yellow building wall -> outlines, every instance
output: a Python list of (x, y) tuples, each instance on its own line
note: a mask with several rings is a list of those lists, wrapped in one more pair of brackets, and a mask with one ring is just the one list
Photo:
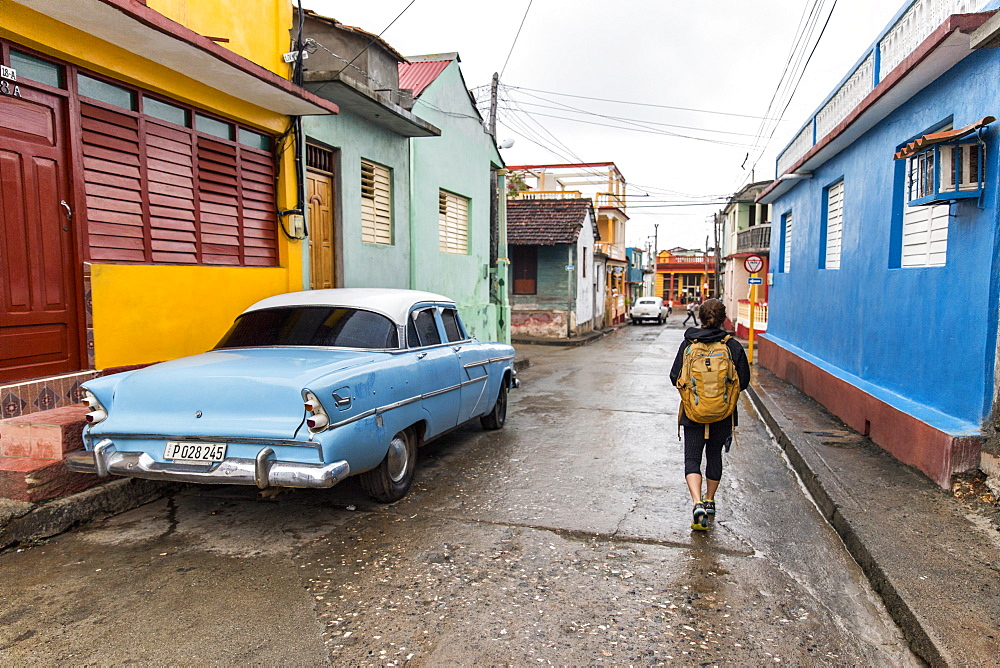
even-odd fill
[(91, 270), (93, 315), (95, 338), (96, 369), (162, 361), (209, 350), (217, 343), (244, 309), (262, 298), (286, 291), (286, 272), (283, 268), (253, 269), (202, 266), (176, 267), (161, 265), (94, 265)]
[[(91, 266), (91, 291), (94, 308), (94, 344), (96, 368), (152, 362), (198, 353), (213, 346), (243, 308), (266, 296), (302, 289), (302, 245), (278, 233), (279, 268), (148, 265), (128, 264)], [(79, 66), (276, 134), (287, 131), (290, 118), (221, 92), (159, 64), (80, 31), (16, 3), (2, 2), (3, 19), (0, 23), (0, 37)], [(264, 40), (257, 46), (251, 45), (256, 35), (276, 33), (280, 29), (267, 27), (271, 17), (283, 17), (283, 31), (291, 24), (291, 5), (284, 2), (261, 2), (263, 15), (235, 0), (148, 2), (155, 10), (159, 4), (192, 22), (191, 29), (215, 37), (229, 37), (247, 56), (265, 66), (279, 53), (276, 40)], [(278, 208), (295, 209), (297, 198), (293, 151), (285, 151), (279, 163)], [(225, 19), (222, 26), (232, 34), (222, 35), (208, 24), (213, 19)], [(281, 63), (279, 73), (287, 75), (287, 66)]]
[(290, 78), (291, 72), (290, 65), (282, 61), (281, 54), (290, 50), (290, 30), (293, 26), (294, 15), (292, 3), (287, 0), (147, 0), (148, 7), (202, 35), (229, 39), (229, 43), (219, 43), (224, 47), (286, 78)]

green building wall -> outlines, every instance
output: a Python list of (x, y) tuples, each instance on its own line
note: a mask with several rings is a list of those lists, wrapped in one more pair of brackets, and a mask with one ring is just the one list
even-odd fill
[[(334, 199), (337, 209), (334, 214), (337, 261), (337, 285), (344, 287), (410, 288), (410, 201), (409, 138), (382, 128), (346, 111), (338, 115), (303, 117), (304, 133), (307, 137), (335, 150)], [(391, 245), (368, 243), (361, 240), (361, 159), (385, 166), (391, 171), (393, 240)], [(309, 285), (309, 268), (308, 245), (303, 244), (304, 256), (303, 268), (305, 285)]]
[[(482, 340), (510, 341), (509, 309), (506, 305), (506, 289), (498, 279), (506, 283), (506, 264), (500, 263), (499, 272), (490, 272), (490, 169), (502, 167), (502, 162), (491, 137), (486, 131), (472, 104), (457, 62), (453, 61), (421, 94), (413, 108), (415, 115), (442, 129), (441, 137), (417, 138), (412, 140), (411, 169), (411, 238), (413, 242), (410, 284), (414, 288), (439, 293), (454, 299), (460, 308), (465, 324), (472, 335)], [(469, 251), (462, 255), (442, 252), (439, 247), (439, 189), (445, 190), (469, 199)], [(507, 258), (505, 226), (501, 225), (499, 257)], [(490, 302), (491, 284), (499, 297), (500, 304)], [(505, 203), (501, 198), (501, 210)]]

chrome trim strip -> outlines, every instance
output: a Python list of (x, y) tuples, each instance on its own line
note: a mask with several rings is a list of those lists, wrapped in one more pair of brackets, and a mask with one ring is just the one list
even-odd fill
[(376, 409), (376, 413), (379, 414), (414, 403), (422, 399), (423, 395), (418, 395), (413, 397), (380, 407)]
[(465, 387), (465, 386), (484, 381), (489, 377), (485, 375), (483, 376), (472, 379), (465, 381), (461, 384), (461, 387)]
[(490, 362), (497, 362), (502, 361), (511, 360), (515, 358), (515, 357), (516, 356), (513, 354), (501, 357), (491, 358)]
[(287, 487), (324, 488), (331, 487), (350, 475), (350, 465), (345, 461), (339, 461), (328, 464), (311, 464), (267, 459), (263, 477), (258, 479), (258, 464), (265, 449), (255, 459), (233, 458), (209, 465), (187, 465), (157, 462), (144, 452), (124, 452), (112, 451), (113, 444), (108, 440), (109, 445), (102, 451), (91, 451), (81, 450), (69, 453), (66, 458), (67, 469), (79, 472), (96, 473), (102, 470), (110, 474), (156, 480), (180, 482), (234, 484)]
[(352, 417), (344, 419), (344, 420), (328, 425), (324, 431), (334, 429), (357, 421), (375, 415), (377, 409), (370, 409)]
[(461, 388), (462, 384), (460, 383), (450, 387), (444, 388), (428, 393), (423, 394), (420, 398), (426, 399), (431, 398), (453, 391)]
[(308, 447), (319, 451), (320, 445), (292, 439), (280, 439), (228, 436), (204, 436), (126, 433), (109, 433), (97, 435), (102, 438), (154, 440), (169, 440), (216, 443), (237, 443), (251, 445), (282, 446)]
[(464, 365), (464, 368), (467, 369), (483, 366), (490, 364), (494, 360), (488, 359), (482, 361), (476, 362), (472, 362)]

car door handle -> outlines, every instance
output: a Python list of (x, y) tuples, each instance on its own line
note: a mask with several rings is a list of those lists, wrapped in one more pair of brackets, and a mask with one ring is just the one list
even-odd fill
[(427, 352), (422, 352), (417, 355), (418, 359), (422, 359), (427, 356)]
[(453, 346), (453, 350), (456, 352), (459, 352), (462, 348), (462, 346)]

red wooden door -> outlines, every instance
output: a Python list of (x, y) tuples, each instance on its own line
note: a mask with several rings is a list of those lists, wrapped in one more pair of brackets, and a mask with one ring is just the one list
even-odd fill
[(81, 353), (72, 226), (68, 208), (71, 201), (67, 175), (66, 100), (22, 85), (18, 89), (22, 96), (0, 95), (0, 383), (80, 370)]

